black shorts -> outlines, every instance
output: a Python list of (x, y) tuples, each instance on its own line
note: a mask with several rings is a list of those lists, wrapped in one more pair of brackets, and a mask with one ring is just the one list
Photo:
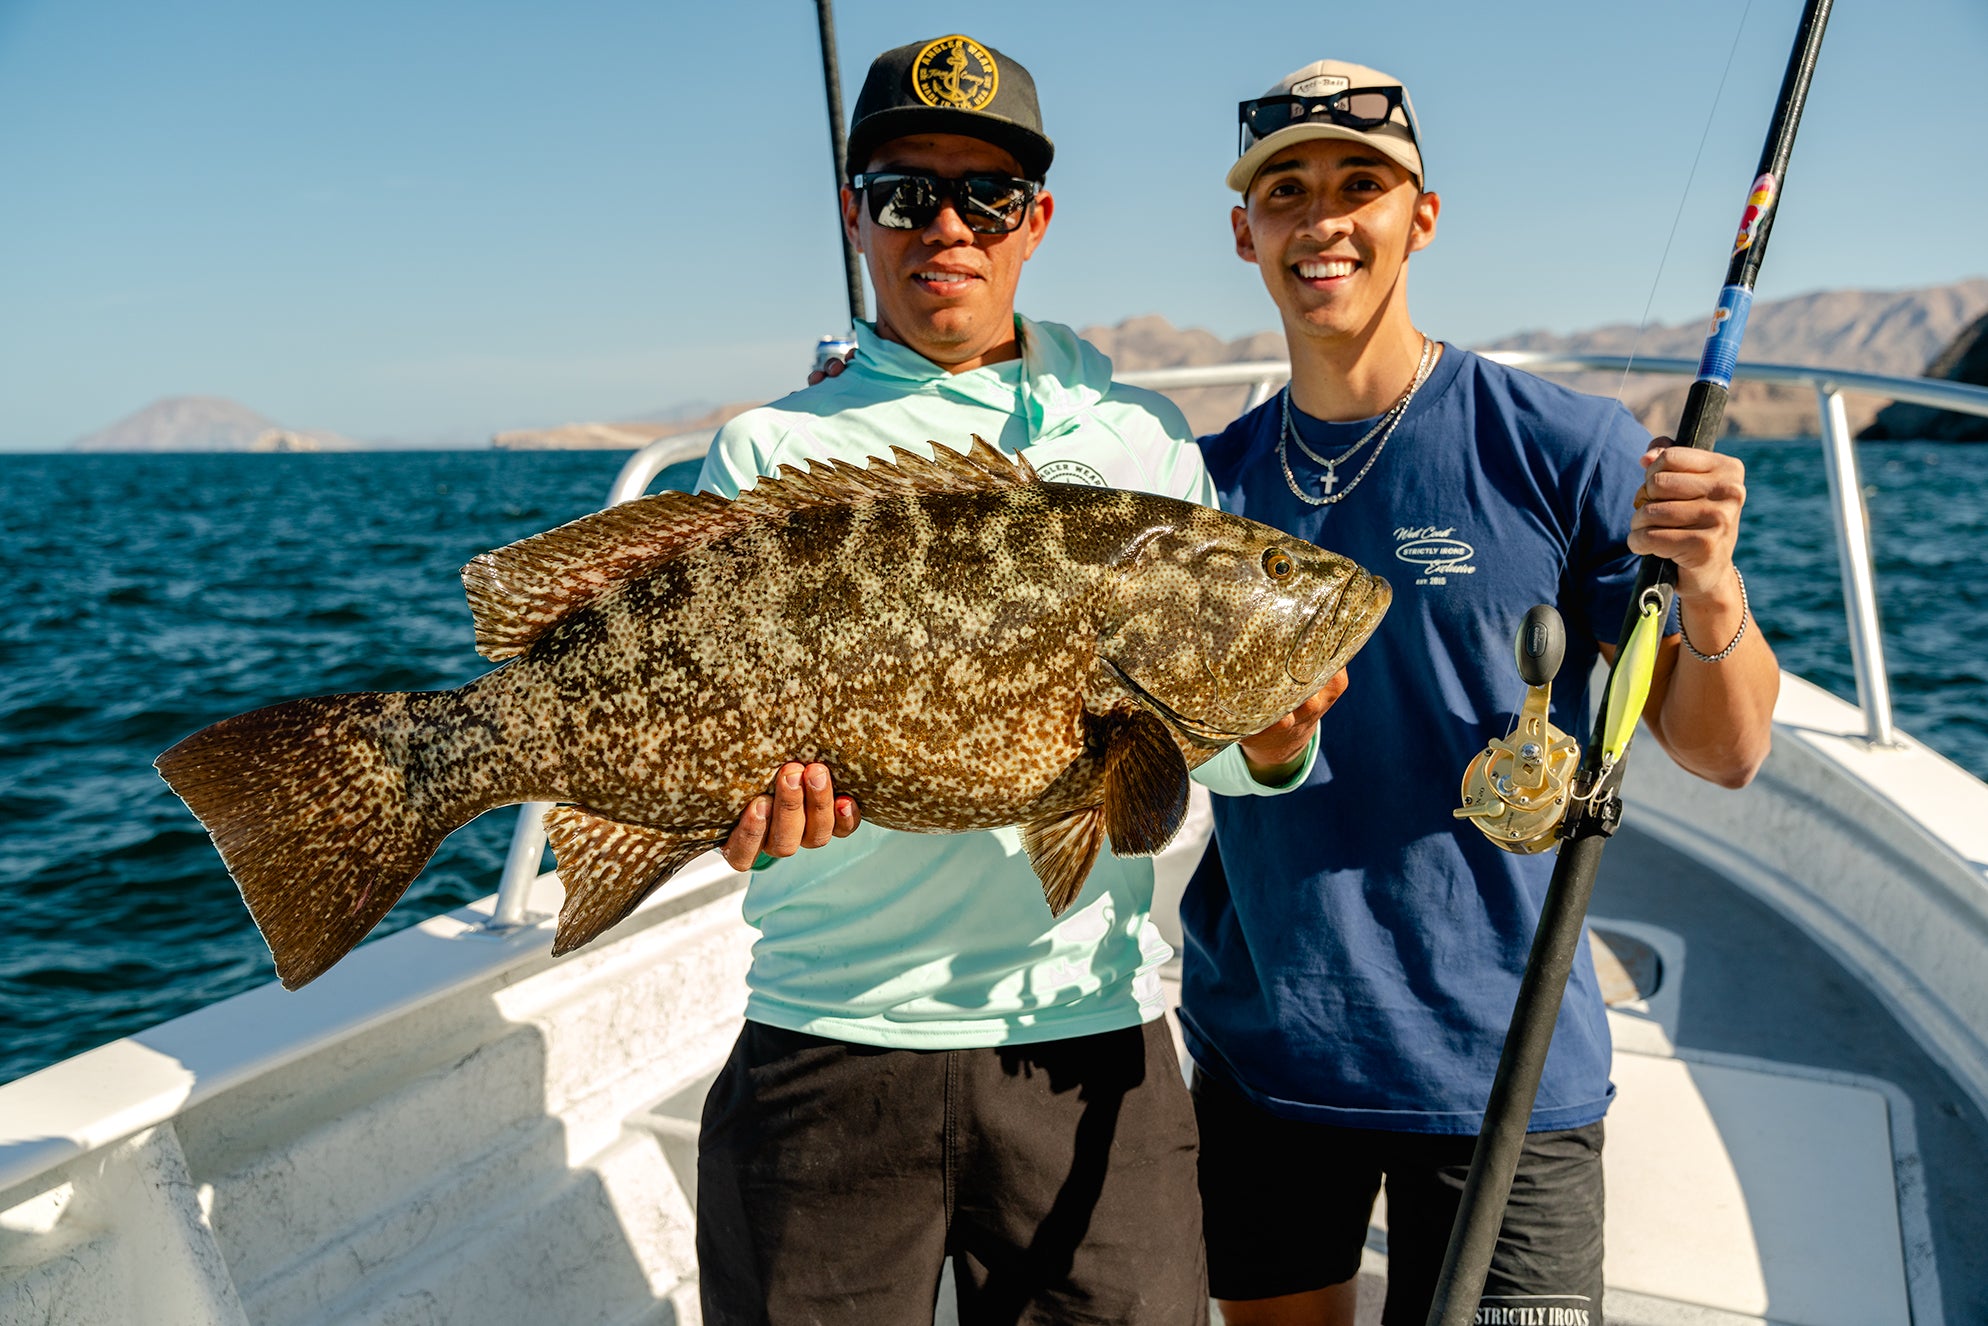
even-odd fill
[(748, 1022), (704, 1105), (698, 1171), (697, 1238), (704, 1320), (710, 1326), (793, 1322), (931, 1326), (943, 1261), (953, 1258), (960, 1323), (1098, 1322), (1206, 1326), (1207, 1306), (1197, 1183), (1194, 1113), (1164, 1019), (1114, 1032), (1013, 1047), (949, 1051), (896, 1050), (850, 1044)]
[[(1201, 1137), (1200, 1176), (1211, 1294), (1219, 1300), (1246, 1300), (1306, 1292), (1347, 1281), (1357, 1274), (1376, 1192), (1386, 1183), (1388, 1284), (1383, 1323), (1422, 1326), (1444, 1258), (1476, 1138), (1347, 1128), (1279, 1118), (1197, 1067), (1192, 1084)], [(1481, 1303), (1483, 1308), (1514, 1307), (1561, 1311), (1515, 1316), (1511, 1320), (1561, 1321), (1574, 1326), (1600, 1326), (1602, 1318), (1603, 1125), (1599, 1122), (1580, 1128), (1527, 1135)], [(1499, 1320), (1480, 1311), (1479, 1321)]]

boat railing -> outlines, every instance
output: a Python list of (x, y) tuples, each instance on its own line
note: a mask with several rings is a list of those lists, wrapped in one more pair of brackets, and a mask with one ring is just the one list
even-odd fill
[[(1753, 381), (1811, 387), (1817, 396), (1822, 444), (1857, 694), (1868, 743), (1878, 749), (1897, 745), (1883, 651), (1867, 509), (1843, 398), (1848, 392), (1988, 418), (1988, 389), (1932, 379), (1885, 376), (1833, 368), (1741, 362), (1735, 377)], [(1202, 387), (1249, 387), (1245, 410), (1261, 405), (1290, 375), (1287, 361), (1265, 360), (1119, 373), (1119, 382), (1163, 391)], [(489, 926), (504, 930), (528, 922), (525, 900), (540, 871), (545, 843), (542, 818), (548, 802), (522, 806)], [(1497, 350), (1484, 356), (1499, 363), (1543, 373), (1566, 372), (1645, 373), (1696, 377), (1696, 360)], [(702, 456), (713, 434), (704, 432), (660, 438), (638, 451), (625, 463), (610, 491), (609, 506), (639, 497), (666, 467)]]
[[(497, 899), (487, 928), (494, 931), (510, 930), (529, 922), (526, 903), (532, 884), (540, 873), (546, 841), (542, 820), (551, 803), (533, 802), (522, 805), (502, 874)], [(657, 438), (644, 446), (626, 461), (611, 486), (606, 505), (613, 506), (643, 496), (652, 482), (668, 467), (705, 456), (716, 430), (705, 430)]]
[[(1988, 389), (1932, 379), (1893, 377), (1825, 367), (1741, 363), (1735, 376), (1759, 382), (1807, 386), (1815, 391), (1859, 707), (1865, 723), (1867, 740), (1877, 748), (1897, 745), (1884, 660), (1867, 511), (1843, 398), (1850, 391), (1896, 401), (1988, 417)], [(1263, 361), (1122, 373), (1116, 376), (1126, 383), (1160, 390), (1228, 386), (1249, 386), (1246, 409), (1262, 404), (1290, 374), (1286, 361)], [(1492, 361), (1537, 372), (1633, 372), (1695, 377), (1699, 368), (1695, 360), (1495, 350), (1484, 355)]]

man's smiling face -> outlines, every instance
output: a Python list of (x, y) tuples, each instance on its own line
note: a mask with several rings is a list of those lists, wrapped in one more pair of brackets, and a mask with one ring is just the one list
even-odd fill
[[(880, 334), (955, 372), (1016, 357), (1014, 303), (1022, 267), (1045, 233), (1054, 206), (1047, 189), (1038, 194), (1023, 225), (1008, 234), (986, 235), (970, 231), (950, 199), (923, 229), (894, 230), (872, 222), (866, 202), (846, 187), (842, 191), (844, 223), (865, 258), (877, 302), (877, 324)], [(972, 174), (1022, 175), (1018, 161), (1006, 151), (981, 140), (949, 133), (898, 138), (881, 145), (861, 171), (923, 171), (953, 179)]]
[(1232, 218), (1238, 255), (1259, 266), (1264, 282), (1282, 314), (1288, 335), (1358, 344), (1378, 331), (1391, 316), (1407, 317), (1405, 268), (1408, 256), (1433, 240), (1441, 200), (1434, 194), (1420, 192), (1408, 170), (1363, 143), (1315, 138), (1276, 153), (1258, 172)]

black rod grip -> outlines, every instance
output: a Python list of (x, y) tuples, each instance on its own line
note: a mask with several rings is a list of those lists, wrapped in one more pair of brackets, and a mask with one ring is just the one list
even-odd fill
[(1577, 953), (1605, 836), (1580, 836), (1562, 843), (1487, 1105), (1485, 1120), (1462, 1194), (1447, 1253), (1432, 1299), (1428, 1326), (1471, 1326), (1496, 1244), (1557, 1016)]

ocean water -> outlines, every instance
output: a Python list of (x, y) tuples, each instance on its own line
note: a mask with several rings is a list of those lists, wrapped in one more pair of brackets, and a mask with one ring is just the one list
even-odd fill
[[(482, 672), (457, 573), (470, 556), (597, 509), (625, 454), (474, 452), (377, 454), (0, 457), (0, 768), (0, 1082), (272, 979), (268, 954), (202, 828), (150, 768), (155, 755), (189, 732), (229, 714), (311, 693), (453, 687)], [(1988, 544), (1988, 449), (1892, 443), (1862, 451), (1898, 722), (1976, 774), (1988, 778), (1988, 674), (1972, 642), (1988, 632), (1988, 589), (1975, 564)], [(1732, 447), (1749, 465), (1749, 504), (1739, 557), (1759, 619), (1787, 667), (1854, 699), (1825, 485), (1816, 444), (1757, 442)], [(494, 890), (516, 813), (506, 809), (453, 834), (378, 933), (401, 928)], [(696, 467), (681, 466), (662, 483), (686, 486)]]

